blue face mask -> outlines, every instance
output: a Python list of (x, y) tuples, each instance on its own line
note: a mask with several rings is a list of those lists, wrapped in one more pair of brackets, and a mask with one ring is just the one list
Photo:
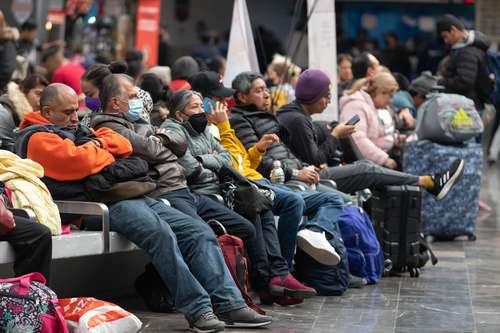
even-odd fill
[(142, 99), (136, 98), (138, 99), (133, 99), (129, 100), (128, 104), (129, 106), (129, 111), (124, 115), (126, 119), (130, 121), (130, 122), (134, 122), (138, 120), (141, 116), (143, 109), (143, 103)]

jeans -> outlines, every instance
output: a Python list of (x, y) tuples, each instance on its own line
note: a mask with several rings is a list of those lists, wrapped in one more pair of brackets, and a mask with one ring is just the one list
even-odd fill
[(48, 286), (50, 281), (50, 272), (52, 257), (52, 236), (50, 230), (44, 225), (38, 223), (34, 223), (27, 219), (19, 216), (14, 216), (16, 225), (15, 229), (5, 235), (0, 235), (0, 241), (8, 241), (14, 249), (15, 255), (14, 271), (16, 276), (24, 275), (33, 272), (39, 272), (45, 277)]
[(212, 231), (207, 225), (191, 218), (158, 200), (150, 198), (139, 198), (119, 202), (109, 207), (111, 230), (118, 232), (147, 252), (153, 264), (174, 298), (174, 305), (190, 322), (198, 319), (200, 315), (212, 309), (212, 303), (215, 312), (222, 313), (245, 307), (245, 303), (226, 266), (220, 249)]
[(388, 185), (418, 185), (419, 177), (380, 166), (368, 160), (362, 160), (351, 164), (335, 167), (330, 167), (319, 172), (322, 179), (330, 179), (336, 182), (338, 190), (339, 190), (345, 193), (353, 193), (362, 189)]
[(252, 223), (225, 206), (204, 195), (193, 193), (187, 189), (182, 189), (162, 194), (160, 197), (168, 200), (172, 206), (184, 213), (198, 220), (206, 220), (215, 219), (223, 225), (228, 233), (237, 236), (243, 240), (249, 257), (252, 264), (250, 274), (253, 282), (253, 286), (258, 290), (262, 290), (266, 288), (270, 278), (274, 276), (285, 276), (289, 273), (287, 263), (281, 255), (278, 238), (276, 234), (276, 229), (274, 223), (274, 215), (270, 212), (264, 212), (257, 218)]
[(302, 225), (303, 228), (314, 227), (318, 228), (330, 234), (337, 229), (338, 220), (344, 205), (344, 200), (339, 194), (332, 192), (302, 191), (295, 192), (283, 185), (272, 184), (266, 179), (256, 181), (259, 183), (270, 187), (276, 194), (273, 206), (273, 212), (280, 216), (278, 224), (278, 235), (282, 254), (291, 270), (296, 244), (296, 237), (299, 230), (299, 225), (304, 215), (308, 217), (307, 221)]

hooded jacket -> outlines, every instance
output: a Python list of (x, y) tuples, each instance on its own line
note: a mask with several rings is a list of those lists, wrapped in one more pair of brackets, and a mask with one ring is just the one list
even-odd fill
[(320, 143), (317, 129), (313, 124), (311, 117), (305, 112), (297, 101), (295, 101), (284, 106), (277, 111), (277, 118), (279, 123), (288, 131), (287, 142), (285, 142), (295, 155), (303, 161), (312, 165), (319, 166), (330, 161), (333, 157), (337, 149), (338, 143), (334, 137), (330, 135), (331, 139), (327, 138)]
[[(274, 114), (258, 110), (255, 105), (244, 106), (236, 105), (231, 108), (231, 114), (230, 123), (240, 141), (245, 147), (248, 150), (256, 144), (264, 134), (277, 134), (283, 142), (287, 142), (288, 131), (280, 125)], [(271, 145), (266, 152), (262, 161), (257, 169), (264, 177), (269, 178), (272, 169), (274, 160), (280, 160), (285, 174), (285, 181), (291, 180), (293, 170), (300, 170), (305, 166), (282, 141)]]
[(133, 150), (132, 154), (148, 162), (152, 178), (158, 181), (157, 189), (148, 195), (155, 197), (159, 196), (164, 193), (187, 187), (184, 170), (178, 162), (178, 158), (184, 155), (187, 149), (187, 144), (185, 139), (180, 135), (173, 131), (166, 131), (161, 134), (156, 134), (156, 128), (151, 125), (144, 120), (140, 119), (133, 123), (119, 115), (104, 113), (96, 113), (91, 116), (90, 122), (92, 127), (97, 130), (109, 128), (122, 135), (130, 141)]
[(24, 117), (24, 114), (34, 111), (23, 93), (15, 82), (10, 82), (7, 86), (7, 92), (0, 96), (0, 132), (1, 148), (11, 151), (13, 150), (14, 140), (14, 135), (13, 131), (20, 123)]
[(445, 87), (447, 92), (459, 94), (463, 95), (473, 100), (479, 110), (483, 109), (484, 105), (493, 86), (493, 83), (489, 77), (486, 66), (485, 52), (490, 46), (490, 42), (486, 35), (478, 31), (469, 31), (467, 40), (453, 45), (450, 54), (450, 61), (443, 74), (443, 79), (438, 82)]
[(184, 167), (187, 180), (189, 187), (195, 192), (201, 194), (220, 194), (220, 186), (218, 174), (223, 166), (231, 166), (231, 154), (221, 146), (209, 131), (208, 126), (203, 133), (198, 133), (187, 123), (182, 123), (176, 120), (171, 119), (167, 119), (161, 127), (176, 133), (182, 137), (187, 141), (188, 148), (185, 154), (179, 159), (179, 163)]
[(86, 144), (78, 146), (71, 140), (61, 138), (58, 134), (40, 131), (33, 133), (30, 128), (35, 125), (46, 125), (53, 126), (47, 119), (42, 116), (40, 112), (32, 112), (25, 115), (25, 119), (21, 122), (17, 140), (23, 140), (24, 136), (30, 135), (28, 142), (27, 141), (26, 157), (42, 165), (46, 176), (59, 181), (69, 181), (80, 180), (88, 176), (99, 172), (105, 167), (109, 165), (115, 161), (115, 157), (119, 158), (128, 157), (132, 151), (132, 147), (129, 141), (122, 136), (107, 128), (101, 128), (94, 133), (102, 146), (102, 149), (94, 144)]
[(350, 95), (345, 95), (341, 98), (339, 103), (340, 107), (340, 122), (345, 122), (352, 118), (354, 115), (358, 115), (360, 119), (356, 126), (356, 132), (352, 134), (352, 138), (357, 145), (362, 155), (368, 160), (375, 162), (376, 164), (383, 165), (390, 156), (380, 147), (386, 147), (387, 145), (385, 141), (386, 137), (384, 126), (380, 122), (375, 106), (369, 94), (361, 90)]

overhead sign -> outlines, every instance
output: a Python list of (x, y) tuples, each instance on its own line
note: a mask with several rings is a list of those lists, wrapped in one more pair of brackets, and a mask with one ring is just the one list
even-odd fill
[(161, 4), (160, 0), (138, 0), (136, 35), (136, 48), (143, 52), (146, 60), (146, 64), (150, 67), (157, 65), (158, 61), (159, 26), (160, 24), (160, 12)]

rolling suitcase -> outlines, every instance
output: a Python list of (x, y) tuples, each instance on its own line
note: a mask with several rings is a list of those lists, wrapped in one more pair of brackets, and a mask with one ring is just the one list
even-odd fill
[(422, 232), (427, 236), (432, 236), (437, 240), (451, 240), (459, 236), (468, 236), (469, 240), (475, 240), (475, 222), (479, 208), (479, 196), (483, 163), (483, 154), (481, 145), (474, 142), (470, 142), (460, 145), (443, 145), (427, 141), (414, 141), (406, 144), (403, 156), (403, 171), (416, 175), (427, 175), (442, 171), (449, 167), (455, 159), (460, 158), (465, 161), (464, 171), (462, 176), (444, 199), (439, 201), (432, 195), (423, 190), (422, 199)]
[(420, 257), (421, 257), (420, 246), (421, 212), (421, 191), (419, 187), (415, 186), (404, 185), (402, 186), (387, 186), (383, 188), (374, 190), (369, 206), (371, 218), (374, 224), (375, 230), (383, 251), (385, 260), (389, 259), (392, 263), (392, 272), (404, 272), (408, 271), (412, 277), (419, 277)]

